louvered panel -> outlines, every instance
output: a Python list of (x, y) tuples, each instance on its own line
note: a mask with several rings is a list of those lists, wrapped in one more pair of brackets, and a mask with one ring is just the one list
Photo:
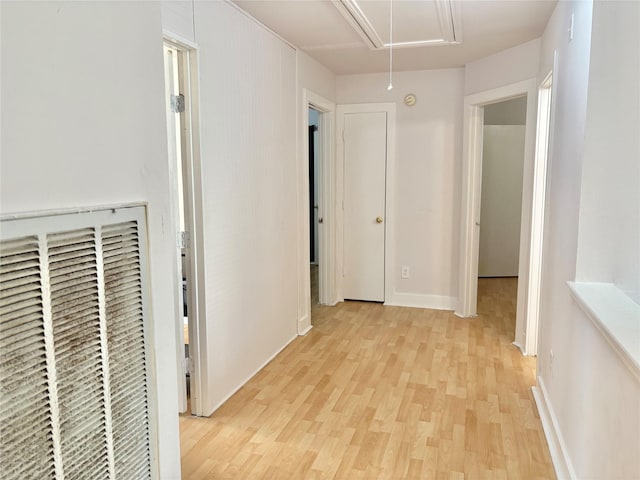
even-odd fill
[(53, 447), (50, 404), (48, 384), (46, 350), (38, 239), (32, 236), (0, 242), (0, 347), (0, 477), (4, 480), (45, 479), (54, 477)]
[(123, 224), (113, 225), (103, 227), (102, 234), (109, 361), (111, 398), (115, 464), (117, 478), (127, 479), (132, 478), (138, 479), (151, 478), (151, 472), (149, 442), (149, 408), (142, 305), (142, 287), (138, 231), (137, 222), (128, 222)]
[(48, 235), (49, 270), (51, 289), (51, 305), (60, 415), (60, 426), (62, 461), (66, 479), (95, 479), (108, 478), (108, 468), (101, 352), (97, 254), (96, 255), (94, 229), (89, 228)]

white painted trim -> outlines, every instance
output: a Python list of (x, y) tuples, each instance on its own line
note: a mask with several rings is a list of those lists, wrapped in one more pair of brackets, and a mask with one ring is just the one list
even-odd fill
[(518, 332), (525, 328), (524, 338), (519, 340), (524, 342), (524, 352), (536, 356), (538, 348), (539, 316), (544, 246), (544, 227), (547, 174), (552, 142), (554, 112), (552, 99), (555, 95), (555, 84), (552, 80), (553, 72), (557, 70), (557, 51), (554, 55), (554, 69), (550, 71), (538, 88), (538, 102), (536, 128), (535, 155), (533, 177), (529, 263), (529, 276), (527, 284), (527, 301), (526, 324), (517, 324), (516, 337), (518, 339)]
[(336, 303), (335, 211), (334, 193), (335, 189), (335, 165), (334, 144), (335, 104), (310, 90), (302, 88), (301, 120), (300, 125), (302, 136), (302, 152), (298, 175), (299, 222), (298, 269), (300, 273), (299, 284), (303, 287), (298, 289), (298, 335), (305, 335), (311, 327), (311, 301), (309, 239), (309, 215), (308, 211), (309, 197), (308, 108), (312, 107), (320, 112), (319, 120), (320, 144), (320, 161), (322, 169), (320, 181), (321, 197), (319, 216), (323, 216), (323, 223), (319, 233), (319, 303), (329, 305)]
[(531, 387), (549, 449), (554, 467), (555, 472), (558, 480), (576, 480), (576, 476), (555, 414), (542, 378), (538, 377), (538, 386)]
[(614, 284), (610, 283), (580, 282), (567, 282), (575, 302), (591, 320), (602, 335), (636, 379), (640, 382), (640, 346), (638, 342), (640, 335), (640, 306), (636, 303)]
[[(188, 173), (183, 177), (184, 187), (185, 212), (188, 216), (187, 223), (190, 229), (189, 281), (190, 287), (187, 302), (189, 312), (189, 353), (192, 363), (190, 378), (191, 393), (190, 398), (190, 408), (193, 415), (205, 417), (204, 406), (210, 403), (209, 399), (208, 372), (209, 356), (206, 339), (206, 287), (204, 265), (203, 189), (202, 184), (200, 146), (199, 72), (197, 47), (192, 47), (192, 43), (169, 33), (165, 35), (164, 41), (186, 55), (185, 90), (185, 116), (188, 134), (185, 164)], [(180, 324), (177, 329), (177, 335), (178, 381), (183, 383), (183, 360), (184, 356), (183, 341), (182, 305), (178, 305)], [(186, 409), (186, 404), (181, 406), (181, 410)]]
[(313, 326), (311, 325), (307, 325), (306, 329), (300, 330), (298, 334), (300, 336), (306, 336), (313, 328)]
[(447, 310), (451, 311), (455, 309), (458, 300), (454, 297), (434, 295), (417, 294), (398, 292), (394, 292), (389, 299), (385, 301), (384, 305), (389, 306), (396, 306), (418, 308), (440, 310)]
[(91, 213), (101, 211), (112, 210), (115, 214), (115, 210), (119, 210), (129, 208), (143, 207), (148, 208), (148, 202), (144, 201), (142, 202), (138, 201), (138, 202), (107, 204), (88, 207), (76, 207), (60, 209), (44, 210), (26, 212), (6, 213), (0, 215), (0, 221), (18, 220), (28, 218), (35, 218), (43, 216), (56, 216), (74, 214), (78, 214)]
[(191, 237), (191, 246), (193, 250), (192, 261), (195, 265), (195, 269), (192, 275), (194, 285), (191, 290), (196, 297), (194, 301), (197, 307), (194, 311), (195, 340), (191, 341), (190, 331), (190, 354), (192, 362), (191, 379), (191, 394), (190, 403), (192, 415), (204, 416), (204, 406), (210, 404), (210, 391), (208, 366), (210, 357), (207, 340), (206, 287), (204, 261), (204, 229), (202, 167), (200, 132), (201, 118), (200, 113), (199, 90), (200, 78), (198, 57), (199, 50), (189, 50), (190, 85), (191, 133), (191, 157), (190, 161), (192, 189), (191, 193), (193, 225), (194, 231)]
[(226, 4), (234, 9), (249, 19), (260, 27), (291, 48), (297, 51), (297, 47), (284, 38), (279, 34), (254, 17), (231, 0), (221, 0)]
[[(484, 106), (517, 97), (527, 95), (527, 117), (525, 129), (525, 142), (523, 188), (519, 264), (519, 277), (529, 279), (529, 255), (530, 237), (522, 234), (531, 223), (531, 197), (526, 193), (531, 191), (534, 159), (535, 129), (537, 86), (535, 78), (464, 97), (464, 123), (461, 214), (459, 280), (459, 295), (455, 315), (462, 317), (474, 317), (477, 312), (477, 297), (480, 209), (482, 173), (483, 126)], [(519, 344), (523, 344), (527, 309), (527, 291), (525, 282), (519, 282), (517, 305), (516, 337), (515, 341)]]
[(167, 42), (171, 44), (184, 50), (193, 50), (198, 49), (197, 43), (170, 31), (163, 28), (163, 39)]
[(386, 178), (385, 213), (385, 290), (385, 303), (391, 300), (395, 287), (394, 279), (391, 273), (395, 264), (395, 232), (395, 149), (396, 127), (396, 103), (370, 103), (368, 104), (345, 104), (337, 106), (336, 115), (336, 224), (336, 272), (338, 272), (336, 284), (338, 301), (344, 301), (343, 282), (344, 252), (344, 217), (343, 213), (344, 199), (344, 141), (343, 137), (344, 125), (344, 115), (350, 113), (364, 113), (385, 112), (387, 116)]
[[(167, 233), (172, 239), (172, 252), (173, 260), (172, 271), (174, 294), (174, 307), (173, 314), (174, 322), (175, 350), (177, 369), (178, 412), (183, 413), (187, 411), (187, 399), (186, 376), (181, 366), (184, 362), (183, 331), (183, 304), (186, 300), (183, 295), (182, 274), (182, 261), (181, 250), (177, 244), (177, 236), (180, 229), (178, 220), (180, 212), (180, 188), (184, 188), (184, 183), (180, 186), (179, 173), (183, 175), (185, 158), (178, 165), (177, 159), (182, 156), (183, 144), (183, 132), (187, 133), (184, 142), (189, 142), (188, 130), (180, 128), (179, 122), (176, 118), (176, 114), (169, 112), (167, 103), (170, 96), (180, 89), (180, 83), (184, 82), (185, 73), (183, 69), (185, 50), (164, 39), (163, 46), (164, 76), (165, 89), (163, 99), (165, 103), (166, 118), (169, 183), (170, 217), (167, 223)], [(185, 114), (186, 119), (189, 99), (188, 92), (180, 92), (185, 94)], [(183, 198), (188, 197), (184, 191)]]
[(278, 350), (273, 354), (264, 362), (250, 374), (244, 379), (226, 396), (220, 401), (213, 406), (209, 411), (202, 415), (208, 417), (210, 416), (245, 385), (258, 373), (264, 368), (273, 360), (300, 335), (296, 334), (290, 340), (286, 342), (284, 346)]

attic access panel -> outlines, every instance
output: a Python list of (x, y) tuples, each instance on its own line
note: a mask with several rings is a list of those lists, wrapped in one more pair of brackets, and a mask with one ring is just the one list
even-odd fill
[[(434, 45), (448, 45), (462, 43), (462, 30), (459, 0), (426, 0), (422, 1), (397, 1), (393, 2), (394, 47), (404, 47)], [(334, 3), (336, 7), (371, 49), (381, 49), (389, 46), (390, 27), (389, 23), (390, 11), (390, 1), (340, 0)]]

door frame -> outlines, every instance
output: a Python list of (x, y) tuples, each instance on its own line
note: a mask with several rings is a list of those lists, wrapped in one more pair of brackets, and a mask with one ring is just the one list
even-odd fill
[(319, 303), (326, 305), (334, 305), (338, 302), (336, 297), (335, 252), (335, 205), (334, 201), (335, 181), (334, 131), (335, 119), (335, 104), (310, 90), (302, 88), (301, 116), (302, 152), (301, 159), (298, 163), (298, 199), (299, 231), (298, 258), (298, 335), (305, 335), (311, 328), (311, 301), (309, 236), (311, 219), (309, 213), (309, 158), (308, 109), (312, 108), (319, 112), (318, 145), (318, 161), (320, 165), (319, 184), (319, 200), (318, 216), (324, 219), (318, 234)]
[(396, 123), (396, 103), (369, 103), (365, 104), (343, 104), (337, 106), (336, 135), (336, 219), (337, 225), (336, 234), (336, 268), (339, 273), (336, 284), (339, 301), (344, 301), (344, 233), (345, 229), (344, 220), (344, 120), (345, 114), (362, 113), (376, 113), (383, 112), (387, 114), (387, 124), (385, 201), (384, 224), (385, 231), (384, 262), (384, 303), (390, 302), (393, 296), (394, 286), (392, 273), (395, 263), (395, 234), (395, 145)]
[(537, 336), (528, 325), (528, 318), (532, 318), (529, 312), (533, 306), (529, 300), (531, 277), (541, 259), (530, 257), (531, 240), (539, 232), (533, 231), (538, 225), (532, 225), (533, 200), (540, 197), (534, 191), (536, 114), (537, 110), (537, 82), (535, 78), (478, 93), (464, 96), (464, 130), (463, 149), (459, 279), (459, 296), (455, 314), (461, 317), (474, 317), (477, 313), (478, 264), (483, 142), (484, 116), (484, 106), (526, 95), (527, 100), (521, 217), (516, 325), (514, 344), (526, 355), (535, 355), (536, 351), (526, 348), (533, 340), (527, 337)]
[(537, 355), (538, 348), (539, 318), (542, 282), (542, 270), (544, 259), (544, 237), (545, 215), (548, 189), (547, 188), (547, 178), (551, 156), (551, 147), (553, 139), (554, 105), (553, 99), (556, 95), (554, 77), (557, 65), (557, 55), (554, 55), (554, 68), (547, 73), (538, 87), (538, 99), (535, 148), (535, 168), (533, 180), (533, 195), (530, 261), (527, 322), (526, 327), (525, 350), (528, 355)]
[[(183, 69), (181, 81), (184, 85), (185, 107), (184, 113), (186, 138), (183, 150), (183, 194), (185, 210), (185, 228), (190, 228), (187, 244), (191, 254), (186, 256), (188, 260), (187, 277), (187, 299), (189, 339), (190, 375), (190, 407), (192, 415), (202, 416), (207, 414), (202, 407), (208, 403), (204, 397), (208, 391), (207, 385), (206, 314), (206, 295), (203, 262), (204, 254), (202, 185), (201, 178), (199, 95), (198, 82), (198, 50), (196, 45), (164, 31), (163, 43), (178, 51)], [(179, 410), (182, 414), (187, 410), (184, 368), (183, 330), (183, 304), (178, 304), (176, 314), (176, 355), (178, 374)], [(170, 158), (170, 198), (174, 222), (177, 226), (177, 187), (174, 160)], [(179, 272), (175, 274), (176, 290), (180, 298), (182, 289)]]

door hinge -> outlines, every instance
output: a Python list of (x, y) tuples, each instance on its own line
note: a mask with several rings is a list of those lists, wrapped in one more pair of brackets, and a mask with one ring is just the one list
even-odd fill
[(178, 248), (185, 249), (183, 248), (188, 248), (190, 237), (189, 238), (189, 233), (185, 231), (179, 231), (177, 235), (177, 244)]
[(185, 98), (183, 94), (173, 95), (173, 94), (170, 96), (171, 100), (171, 108), (172, 112), (177, 113), (183, 113), (185, 110)]
[(190, 375), (193, 371), (193, 362), (191, 358), (187, 357), (186, 356), (183, 360), (183, 364), (184, 374), (186, 375)]

